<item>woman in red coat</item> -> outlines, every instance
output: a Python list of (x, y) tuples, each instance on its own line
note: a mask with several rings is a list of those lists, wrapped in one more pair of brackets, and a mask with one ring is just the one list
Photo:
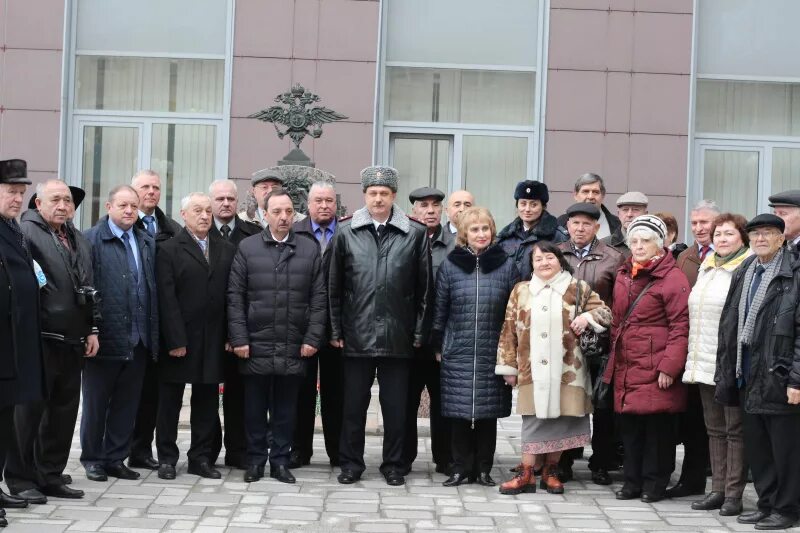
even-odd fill
[(662, 500), (674, 465), (675, 443), (673, 415), (686, 409), (686, 387), (680, 380), (687, 356), (689, 320), (688, 307), (689, 283), (663, 244), (667, 229), (661, 220), (651, 215), (642, 215), (631, 222), (625, 239), (633, 255), (619, 269), (613, 293), (612, 354), (603, 379), (607, 383), (614, 381), (614, 411), (619, 413), (625, 454), (623, 466), (625, 483), (615, 497), (622, 500), (640, 498), (647, 503)]

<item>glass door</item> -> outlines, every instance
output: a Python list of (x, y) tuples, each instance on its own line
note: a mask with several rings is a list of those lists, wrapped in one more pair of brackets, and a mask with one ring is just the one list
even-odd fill
[(444, 135), (403, 134), (397, 133), (390, 136), (389, 164), (398, 170), (399, 178), (399, 193), (396, 201), (401, 208), (410, 213), (410, 205), (408, 201), (408, 194), (416, 188), (428, 186), (436, 188), (446, 193), (450, 190), (449, 186), (453, 172), (453, 136)]
[(764, 152), (762, 147), (742, 145), (704, 145), (700, 146), (699, 168), (702, 187), (700, 191), (702, 198), (714, 200), (725, 211), (741, 214), (749, 219), (755, 216), (760, 210), (760, 206), (765, 203), (760, 200), (765, 196), (764, 185)]

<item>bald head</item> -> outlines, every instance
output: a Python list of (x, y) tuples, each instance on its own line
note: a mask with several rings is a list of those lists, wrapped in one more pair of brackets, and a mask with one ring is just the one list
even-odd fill
[(43, 219), (53, 228), (58, 230), (68, 219), (74, 211), (73, 198), (70, 190), (68, 186), (63, 180), (52, 179), (37, 185), (36, 207)]
[(460, 213), (473, 206), (475, 202), (473, 196), (469, 191), (463, 190), (457, 190), (450, 194), (447, 203), (447, 216), (449, 221), (455, 225), (457, 224)]

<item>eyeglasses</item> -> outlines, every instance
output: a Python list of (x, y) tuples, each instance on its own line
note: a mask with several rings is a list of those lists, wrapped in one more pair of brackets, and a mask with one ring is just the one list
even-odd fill
[(748, 232), (748, 235), (751, 240), (754, 240), (758, 238), (773, 238), (777, 237), (781, 235), (781, 233), (771, 230), (756, 230), (754, 231)]

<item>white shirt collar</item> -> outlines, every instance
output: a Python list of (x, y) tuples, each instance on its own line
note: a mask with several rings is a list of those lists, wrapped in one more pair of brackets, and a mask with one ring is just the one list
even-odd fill
[(270, 236), (277, 242), (279, 242), (283, 243), (287, 242), (289, 236), (289, 232), (287, 232), (287, 233), (283, 239), (278, 239), (271, 233), (271, 229), (267, 226), (268, 231), (270, 232)]

